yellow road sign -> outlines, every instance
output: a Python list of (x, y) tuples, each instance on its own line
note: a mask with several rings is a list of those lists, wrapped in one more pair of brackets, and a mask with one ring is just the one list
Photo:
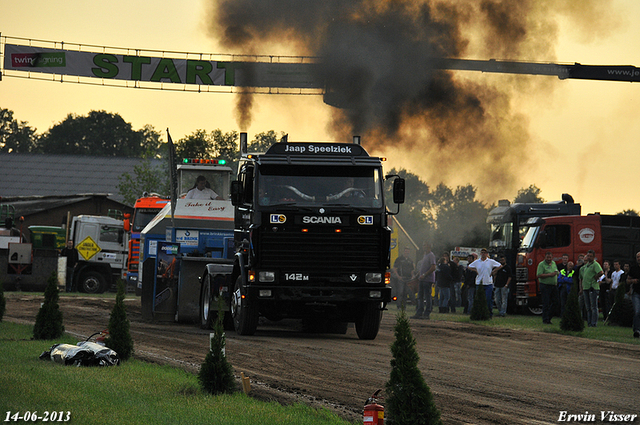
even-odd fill
[(89, 236), (88, 236), (76, 246), (78, 253), (87, 261), (89, 260), (102, 250), (93, 239)]

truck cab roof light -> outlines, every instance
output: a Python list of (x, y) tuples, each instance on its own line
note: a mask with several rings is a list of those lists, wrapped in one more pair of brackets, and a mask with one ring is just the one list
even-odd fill
[(227, 160), (223, 159), (210, 159), (190, 158), (184, 158), (182, 161), (183, 164), (194, 164), (215, 165), (225, 165)]

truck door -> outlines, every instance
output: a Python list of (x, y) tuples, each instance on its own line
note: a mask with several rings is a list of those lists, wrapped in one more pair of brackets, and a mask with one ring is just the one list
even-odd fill
[(546, 251), (550, 251), (553, 253), (554, 261), (559, 261), (564, 254), (568, 254), (570, 259), (574, 258), (571, 233), (572, 226), (568, 223), (564, 223), (560, 224), (553, 224), (545, 226), (544, 232), (541, 236), (541, 242), (540, 246), (542, 249), (540, 253), (542, 257), (535, 260), (539, 261), (543, 261)]

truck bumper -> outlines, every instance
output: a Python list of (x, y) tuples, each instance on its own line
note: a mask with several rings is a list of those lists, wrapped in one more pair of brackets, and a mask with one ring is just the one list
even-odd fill
[(314, 286), (310, 287), (288, 286), (262, 285), (251, 285), (246, 288), (247, 294), (249, 299), (254, 300), (289, 301), (303, 303), (352, 303), (381, 302), (388, 303), (391, 299), (391, 289), (389, 286), (383, 287), (350, 287)]

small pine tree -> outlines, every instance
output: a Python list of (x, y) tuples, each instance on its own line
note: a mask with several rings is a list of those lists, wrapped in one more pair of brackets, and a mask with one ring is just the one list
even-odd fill
[(116, 301), (110, 316), (108, 327), (109, 335), (105, 341), (105, 345), (115, 351), (121, 361), (125, 361), (129, 359), (133, 353), (134, 349), (133, 345), (133, 341), (130, 334), (130, 323), (127, 317), (126, 309), (124, 304), (125, 292), (125, 285), (123, 281), (119, 280), (117, 286), (117, 290)]
[(3, 285), (1, 281), (0, 284), (0, 322), (2, 321), (4, 314), (6, 310), (6, 300), (4, 294)]
[(578, 284), (573, 284), (565, 305), (564, 311), (561, 318), (560, 325), (561, 330), (566, 331), (580, 332), (584, 330), (584, 322), (580, 308), (578, 292)]
[(441, 424), (440, 413), (434, 402), (432, 394), (418, 367), (419, 357), (416, 348), (416, 341), (412, 334), (406, 312), (402, 311), (397, 314), (397, 322), (394, 330), (395, 340), (391, 347), (392, 354), (390, 378), (386, 385), (386, 407), (390, 421), (395, 425), (430, 425)]
[(611, 312), (608, 318), (608, 323), (615, 325), (628, 327), (632, 326), (633, 318), (632, 314), (632, 309), (626, 308), (630, 303), (625, 299), (626, 289), (626, 285), (622, 282), (616, 290), (615, 295), (614, 304), (611, 309)]
[(476, 288), (470, 319), (478, 321), (481, 320), (489, 320), (491, 317), (491, 313), (489, 310), (488, 306), (485, 292), (484, 285), (477, 285)]
[(215, 323), (213, 336), (210, 341), (211, 346), (200, 369), (198, 377), (202, 388), (207, 392), (212, 394), (231, 393), (235, 390), (235, 380), (232, 367), (225, 357), (224, 350), (226, 343), (226, 339), (223, 328), (224, 313), (222, 301), (222, 297), (219, 297), (217, 317)]
[(62, 336), (64, 332), (63, 319), (63, 315), (59, 308), (59, 294), (57, 276), (55, 270), (48, 279), (46, 288), (44, 294), (44, 302), (37, 314), (33, 331), (34, 339), (39, 340), (49, 340), (58, 338)]

